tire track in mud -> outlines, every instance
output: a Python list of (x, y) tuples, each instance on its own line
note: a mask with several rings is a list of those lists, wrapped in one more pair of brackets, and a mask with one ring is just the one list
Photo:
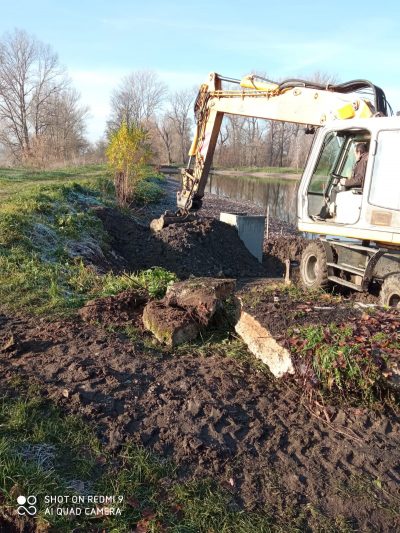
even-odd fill
[[(282, 383), (246, 364), (218, 356), (198, 357), (187, 355), (176, 357), (156, 352), (145, 353), (124, 338), (76, 319), (52, 323), (0, 315), (0, 371), (3, 385), (17, 375), (29, 381), (37, 381), (44, 392), (70, 412), (79, 413), (95, 424), (103, 441), (115, 450), (127, 439), (132, 439), (177, 462), (182, 476), (213, 476), (247, 508), (266, 508), (279, 513), (290, 507), (299, 513), (303, 505), (310, 503), (332, 517), (342, 514), (356, 527), (364, 531), (393, 531), (400, 525), (393, 509), (398, 509), (400, 472), (399, 463), (400, 435), (398, 419), (361, 409), (337, 410), (331, 424), (326, 424), (302, 405), (300, 393), (291, 383)], [(4, 349), (11, 336), (14, 342)], [(384, 490), (377, 490), (376, 479)]]

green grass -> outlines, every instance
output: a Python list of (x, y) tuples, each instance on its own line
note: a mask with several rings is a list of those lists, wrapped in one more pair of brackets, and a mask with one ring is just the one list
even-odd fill
[(119, 276), (110, 273), (101, 277), (102, 284), (101, 289), (101, 296), (109, 296), (117, 294), (128, 289), (142, 289), (152, 298), (162, 298), (165, 294), (168, 287), (178, 279), (175, 274), (166, 270), (161, 267), (152, 267), (152, 268), (133, 274), (126, 274)]
[[(68, 531), (80, 527), (87, 531), (96, 531), (106, 527), (107, 531), (128, 532), (139, 523), (147, 531), (169, 531), (178, 533), (201, 532), (230, 532), (271, 531), (271, 518), (262, 514), (241, 511), (234, 503), (230, 495), (211, 480), (180, 482), (175, 467), (172, 463), (156, 457), (150, 452), (132, 443), (127, 443), (118, 455), (104, 449), (91, 426), (76, 415), (65, 415), (50, 402), (29, 391), (26, 396), (18, 399), (10, 396), (3, 396), (0, 400), (0, 487), (3, 498), (2, 506), (9, 516), (15, 509), (18, 495), (36, 495), (38, 502), (38, 513), (34, 520), (44, 528), (49, 526), (58, 531)], [(85, 494), (121, 496), (123, 501), (117, 505), (121, 510), (121, 515), (93, 519), (89, 516), (62, 516), (46, 513), (46, 508), (57, 506), (45, 503), (45, 497), (50, 495), (65, 496), (81, 495)]]
[(86, 180), (96, 178), (101, 178), (109, 175), (106, 165), (102, 164), (96, 165), (87, 165), (42, 171), (24, 168), (0, 168), (0, 201), (9, 198), (12, 194), (22, 192), (33, 185), (48, 184), (66, 184), (72, 181)]
[(139, 205), (143, 205), (151, 203), (156, 203), (162, 199), (165, 195), (165, 194), (157, 182), (150, 180), (145, 179), (138, 183), (134, 193), (135, 203)]
[(307, 326), (299, 329), (296, 335), (300, 340), (289, 346), (296, 362), (306, 366), (313, 375), (313, 379), (318, 383), (318, 390), (329, 399), (341, 400), (351, 404), (363, 404), (370, 406), (382, 400), (381, 373), (382, 362), (369, 347), (369, 342), (373, 343), (378, 341), (381, 336), (377, 338), (358, 342), (353, 340), (354, 332), (352, 327), (344, 325), (329, 324), (325, 326)]
[[(25, 308), (36, 314), (60, 314), (80, 307), (86, 300), (97, 296), (114, 294), (130, 287), (144, 287), (153, 296), (161, 296), (173, 277), (161, 269), (154, 269), (135, 276), (113, 275), (99, 276), (92, 268), (85, 266), (80, 257), (70, 251), (82, 246), (88, 246), (97, 249), (99, 253), (106, 253), (110, 246), (101, 222), (92, 212), (89, 207), (103, 205), (114, 206), (113, 186), (105, 166), (91, 166), (83, 168), (38, 172), (3, 169), (0, 173), (0, 186), (5, 185), (5, 200), (0, 203), (0, 300), (4, 308), (15, 311)], [(146, 177), (147, 182), (156, 188), (160, 178)]]

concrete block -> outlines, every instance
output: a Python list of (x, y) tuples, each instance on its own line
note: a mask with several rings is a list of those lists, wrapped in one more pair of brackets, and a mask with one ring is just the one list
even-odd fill
[(186, 310), (176, 307), (169, 306), (165, 303), (161, 301), (152, 301), (145, 306), (143, 314), (143, 323), (146, 329), (152, 332), (158, 341), (172, 347), (188, 342), (195, 339), (199, 332), (199, 326), (197, 322), (192, 319)]
[(236, 282), (231, 279), (209, 278), (191, 278), (181, 282), (174, 283), (168, 290), (164, 301), (169, 305), (178, 306), (185, 309), (203, 325), (207, 325), (217, 309), (223, 307), (223, 302), (234, 293)]
[(235, 326), (235, 330), (246, 344), (250, 352), (267, 365), (274, 376), (279, 378), (287, 374), (294, 374), (294, 369), (289, 351), (278, 344), (269, 331), (269, 330), (260, 324), (257, 319), (244, 311), (241, 311), (239, 319)]
[(228, 213), (220, 212), (220, 221), (227, 223), (236, 227), (240, 238), (252, 255), (256, 257), (261, 264), (262, 261), (265, 222), (265, 216), (250, 215), (242, 214)]

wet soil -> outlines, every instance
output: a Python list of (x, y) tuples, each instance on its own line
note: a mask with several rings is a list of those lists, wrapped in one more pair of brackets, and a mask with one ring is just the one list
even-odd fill
[(104, 228), (109, 236), (112, 249), (124, 259), (121, 268), (136, 271), (156, 266), (163, 267), (176, 273), (178, 277), (184, 279), (191, 275), (200, 276), (240, 277), (249, 276), (267, 276), (268, 272), (247, 249), (238, 236), (236, 228), (211, 218), (202, 217), (191, 222), (173, 224), (156, 233), (152, 233), (148, 226), (141, 225), (132, 217), (111, 208), (100, 207), (93, 210), (103, 223)]
[[(43, 393), (71, 412), (78, 413), (93, 422), (106, 446), (117, 450), (126, 439), (132, 439), (175, 461), (183, 478), (195, 476), (215, 477), (245, 509), (265, 509), (273, 515), (301, 514), (306, 509), (314, 508), (331, 518), (343, 516), (352, 528), (361, 531), (394, 531), (400, 528), (399, 510), (400, 500), (400, 421), (394, 414), (374, 412), (366, 409), (331, 409), (329, 422), (309, 407), (295, 382), (277, 380), (252, 365), (215, 355), (206, 358), (189, 354), (178, 356), (165, 350), (144, 348), (142, 332), (135, 343), (122, 334), (111, 333), (104, 326), (130, 324), (141, 330), (142, 305), (135, 294), (128, 293), (91, 303), (79, 317), (57, 322), (0, 314), (0, 390), (20, 376), (27, 383), (38, 382)], [(96, 212), (109, 235), (113, 270), (139, 270), (157, 265), (175, 271), (181, 279), (190, 275), (238, 277), (282, 275), (284, 259), (298, 260), (304, 242), (294, 229), (277, 221), (270, 221), (270, 236), (264, 247), (268, 258), (263, 267), (247, 251), (234, 229), (211, 218), (165, 228), (157, 237), (149, 231), (147, 222), (165, 209), (173, 208), (170, 196), (162, 204), (129, 216), (107, 208), (97, 208)], [(359, 320), (359, 312), (349, 307), (344, 311), (315, 309), (307, 302), (297, 302), (278, 295), (281, 300), (247, 301), (279, 336), (293, 323)], [(217, 218), (220, 211), (239, 211), (260, 215), (259, 209), (210, 196), (205, 202), (202, 214)], [(319, 307), (331, 305), (325, 299)]]
[(17, 376), (29, 382), (38, 381), (44, 393), (71, 412), (79, 413), (95, 424), (104, 443), (115, 450), (129, 437), (178, 462), (182, 477), (213, 476), (247, 509), (265, 509), (276, 514), (301, 513), (308, 504), (330, 517), (344, 516), (353, 528), (363, 531), (394, 531), (400, 527), (398, 510), (400, 471), (399, 465), (400, 431), (399, 419), (392, 414), (385, 415), (362, 409), (335, 410), (328, 423), (306, 406), (293, 383), (276, 380), (248, 364), (215, 355), (206, 358), (189, 355), (176, 356), (156, 350), (147, 353), (124, 337), (83, 322), (78, 318), (54, 323), (0, 315), (0, 371), (3, 387)]
[[(267, 233), (267, 220), (265, 231), (263, 262), (264, 270), (255, 275), (274, 277), (283, 277), (285, 272), (285, 260), (289, 259), (293, 262), (299, 262), (303, 248), (309, 242), (302, 237), (295, 226), (271, 217), (268, 223), (268, 237)], [(197, 213), (199, 217), (212, 218), (218, 221), (221, 212), (238, 213), (252, 215), (266, 215), (265, 210), (249, 201), (237, 201), (207, 193), (205, 193), (202, 207)], [(148, 226), (152, 219), (159, 217), (165, 210), (176, 212), (176, 193), (180, 187), (179, 180), (169, 177), (163, 185), (165, 195), (159, 204), (153, 204), (132, 210), (135, 219), (142, 226)], [(252, 271), (246, 267), (239, 277), (253, 276)], [(293, 278), (298, 279), (298, 270), (293, 268)], [(221, 234), (221, 242), (227, 237)], [(118, 222), (115, 228), (118, 232)], [(228, 271), (232, 268), (228, 265)], [(182, 250), (179, 244), (178, 249)], [(166, 234), (168, 240), (168, 231)]]
[(258, 285), (251, 291), (246, 285), (239, 293), (243, 309), (256, 318), (262, 326), (266, 327), (276, 340), (287, 338), (288, 330), (294, 327), (299, 328), (306, 326), (326, 325), (332, 323), (343, 323), (361, 318), (362, 310), (348, 303), (338, 304), (334, 297), (327, 293), (313, 295), (312, 299), (308, 299), (311, 295), (303, 294), (299, 289), (298, 294), (288, 291), (282, 291), (282, 287), (277, 286), (275, 291), (268, 282), (263, 285)]
[(92, 323), (99, 323), (118, 326), (127, 324), (128, 322), (134, 325), (141, 325), (141, 317), (145, 303), (147, 302), (147, 297), (143, 291), (135, 290), (126, 290), (114, 296), (99, 298), (89, 301), (79, 310), (79, 314), (84, 321)]

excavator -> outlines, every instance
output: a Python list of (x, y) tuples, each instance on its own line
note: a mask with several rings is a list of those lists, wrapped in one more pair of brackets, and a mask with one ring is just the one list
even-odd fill
[[(312, 146), (298, 187), (297, 208), (297, 225), (299, 230), (312, 237), (303, 252), (300, 264), (301, 283), (308, 289), (325, 288), (333, 284), (338, 284), (360, 292), (366, 292), (374, 288), (380, 291), (381, 305), (400, 307), (400, 117), (394, 116), (382, 89), (365, 80), (357, 80), (335, 85), (325, 85), (294, 79), (276, 83), (256, 75), (250, 75), (238, 80), (211, 73), (206, 83), (201, 86), (195, 103), (196, 133), (190, 150), (187, 168), (182, 170), (182, 188), (177, 194), (178, 216), (184, 218), (201, 208), (204, 192), (224, 114), (228, 114), (301, 124), (306, 127), (306, 131), (315, 133)], [(345, 188), (345, 180), (350, 178), (356, 159), (356, 146), (361, 142), (368, 148), (368, 159), (363, 188)], [(226, 82), (229, 88), (222, 88)]]

